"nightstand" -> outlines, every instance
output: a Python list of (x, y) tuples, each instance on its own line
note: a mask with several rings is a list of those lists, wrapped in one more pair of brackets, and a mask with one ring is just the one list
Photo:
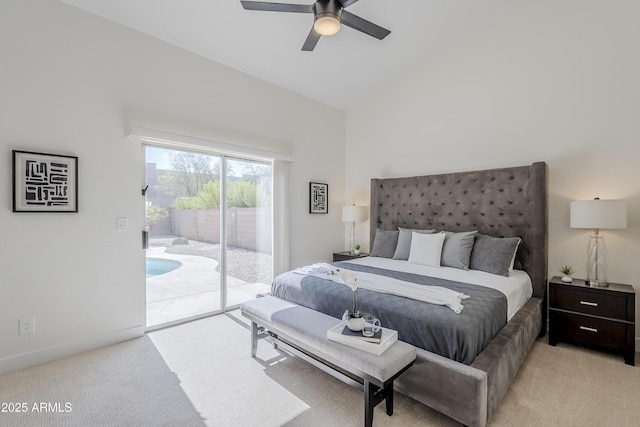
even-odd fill
[(549, 345), (555, 345), (560, 341), (565, 341), (603, 350), (622, 354), (626, 364), (634, 366), (635, 348), (635, 292), (633, 287), (629, 285), (610, 283), (608, 287), (593, 287), (586, 285), (584, 280), (575, 279), (570, 283), (562, 282), (560, 277), (555, 276), (549, 282)]
[(361, 253), (358, 255), (351, 254), (349, 250), (344, 252), (339, 252), (333, 253), (333, 262), (344, 261), (354, 259), (361, 258), (369, 256), (369, 254), (367, 253)]

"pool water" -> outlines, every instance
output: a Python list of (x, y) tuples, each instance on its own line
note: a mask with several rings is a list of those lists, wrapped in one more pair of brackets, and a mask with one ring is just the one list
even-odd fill
[(146, 258), (146, 278), (158, 276), (169, 272), (177, 269), (182, 266), (181, 262), (173, 260), (157, 258)]

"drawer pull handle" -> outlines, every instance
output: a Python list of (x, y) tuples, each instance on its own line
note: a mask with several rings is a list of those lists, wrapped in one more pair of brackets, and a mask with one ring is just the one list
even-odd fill
[(580, 329), (583, 330), (591, 332), (596, 332), (597, 334), (598, 330), (596, 328), (592, 328), (583, 326), (580, 326)]
[(591, 302), (585, 301), (580, 301), (580, 304), (590, 306), (597, 307), (598, 305), (598, 303)]

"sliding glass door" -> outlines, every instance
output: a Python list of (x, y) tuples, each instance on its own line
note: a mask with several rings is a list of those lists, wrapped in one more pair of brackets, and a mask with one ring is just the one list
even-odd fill
[(256, 293), (269, 292), (273, 274), (272, 237), (272, 164), (240, 159), (230, 158), (226, 160), (225, 222), (226, 236), (225, 254), (226, 258), (226, 278), (227, 288), (225, 306), (234, 307), (246, 300), (255, 298)]
[(268, 291), (273, 273), (271, 199), (272, 168), (270, 163), (228, 157), (223, 154), (187, 151), (163, 146), (144, 145), (146, 175), (145, 218), (149, 239), (146, 259), (147, 265), (147, 327), (151, 328), (180, 322), (227, 310), (262, 292)]

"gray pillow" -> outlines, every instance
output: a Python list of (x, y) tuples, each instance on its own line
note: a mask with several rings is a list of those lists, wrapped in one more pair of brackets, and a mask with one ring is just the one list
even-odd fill
[(407, 229), (398, 227), (399, 232), (397, 244), (395, 251), (393, 255), (393, 259), (400, 260), (408, 260), (410, 251), (412, 232), (420, 233), (425, 234), (430, 234), (436, 232), (433, 229), (429, 230)]
[(520, 241), (520, 237), (506, 238), (496, 238), (480, 234), (476, 234), (475, 240), (470, 260), (469, 268), (503, 276), (509, 276), (509, 269), (516, 250)]
[(399, 231), (395, 230), (386, 231), (388, 230), (377, 229), (372, 250), (371, 251), (370, 256), (376, 257), (391, 258), (393, 255), (397, 244)]
[(474, 245), (474, 241), (477, 231), (461, 232), (453, 232), (445, 231), (445, 239), (442, 251), (441, 261), (441, 265), (444, 266), (467, 270), (469, 269), (469, 264), (472, 251)]

